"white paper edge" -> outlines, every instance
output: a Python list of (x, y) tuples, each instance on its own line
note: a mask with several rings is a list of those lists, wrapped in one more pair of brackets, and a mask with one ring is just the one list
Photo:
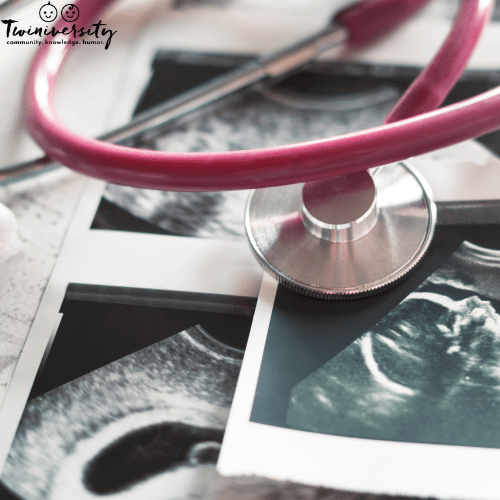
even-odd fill
[(53, 341), (54, 328), (60, 319), (59, 309), (64, 298), (67, 285), (71, 282), (100, 285), (147, 288), (256, 297), (262, 277), (262, 273), (245, 242), (235, 242), (216, 240), (89, 229), (104, 191), (105, 183), (98, 181), (90, 181), (69, 229), (58, 260), (50, 279), (15, 371), (0, 414), (1, 429), (0, 438), (0, 473), (3, 468), (39, 366), (45, 354), (47, 345)]
[(500, 489), (500, 476), (498, 469), (500, 450), (494, 449), (384, 441), (334, 436), (271, 426), (249, 421), (266, 341), (277, 284), (272, 278), (266, 275), (263, 282), (251, 332), (244, 358), (217, 468), (222, 475), (235, 476), (262, 476), (278, 480), (287, 480), (305, 484), (354, 491), (396, 495), (432, 496), (440, 498), (497, 500)]

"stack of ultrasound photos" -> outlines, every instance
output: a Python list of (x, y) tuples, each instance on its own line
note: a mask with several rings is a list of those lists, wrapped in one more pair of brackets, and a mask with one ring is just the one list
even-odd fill
[[(24, 500), (137, 499), (147, 499), (340, 500), (387, 498), (252, 477), (221, 478), (215, 468), (256, 304), (256, 299), (177, 292), (173, 293), (71, 283), (61, 308), (62, 319), (48, 356), (36, 379), (1, 479), (6, 495)], [(487, 414), (476, 407), (464, 412), (464, 403), (478, 384), (488, 383), (484, 396), (498, 399), (500, 347), (497, 340), (500, 330), (498, 280), (488, 282), (488, 265), (499, 266), (498, 252), (465, 242), (449, 264), (434, 274), (426, 286), (398, 305), (371, 332), (353, 339), (351, 346), (290, 389), (289, 403), (279, 425), (293, 429), (377, 439), (394, 439), (394, 425), (415, 429), (415, 436), (401, 435), (401, 439), (416, 442), (442, 441), (447, 444), (500, 447), (500, 438), (493, 428), (485, 434), (475, 432), (497, 422), (497, 413)], [(288, 79), (277, 88), (262, 89), (156, 138), (139, 147), (175, 151), (214, 151), (244, 149), (291, 143), (349, 132), (380, 124), (415, 72), (405, 67), (396, 75), (352, 65), (329, 65), (328, 71), (320, 64)], [(91, 228), (190, 237), (244, 240), (243, 214), (248, 192), (174, 193), (107, 185)], [(183, 89), (226, 70), (242, 61), (242, 56), (187, 55), (175, 52), (157, 54), (153, 77), (137, 111), (175, 94), (170, 74), (185, 71)], [(457, 99), (490, 85), (489, 79), (480, 75), (457, 89)], [(439, 412), (428, 415), (428, 402), (419, 396), (436, 390)], [(427, 329), (443, 334), (443, 342), (431, 345)], [(355, 379), (362, 367), (374, 386)], [(469, 432), (463, 433), (463, 422), (474, 420)], [(262, 416), (254, 420), (277, 426)], [(431, 325), (425, 324), (429, 316), (439, 318)], [(479, 327), (482, 339), (473, 338)], [(271, 399), (281, 397), (276, 393), (267, 393)], [(371, 405), (370, 416), (362, 409)], [(284, 88), (287, 99), (279, 98)]]

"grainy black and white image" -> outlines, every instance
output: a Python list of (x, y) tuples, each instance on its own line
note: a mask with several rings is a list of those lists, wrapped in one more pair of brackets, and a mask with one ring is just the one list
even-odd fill
[[(52, 348), (39, 379), (45, 379), (38, 387), (39, 395), (28, 402), (1, 478), (7, 487), (25, 500), (110, 497), (115, 498), (200, 498), (218, 486), (215, 465), (255, 306), (255, 299), (189, 293), (126, 289), (72, 284), (61, 309), (63, 316)], [(141, 344), (146, 346), (109, 363), (105, 356), (117, 357)], [(73, 341), (86, 330), (88, 334), (81, 350)], [(114, 350), (114, 342), (128, 345)]]
[(363, 498), (357, 494), (256, 477), (238, 477), (224, 478), (217, 473), (215, 467), (255, 305), (255, 299), (227, 296), (70, 284), (61, 311), (63, 316), (47, 360), (38, 375), (0, 480), (0, 495), (11, 500), (108, 499), (245, 500), (266, 500), (272, 497), (287, 500), (351, 500)]
[[(339, 347), (336, 355), (293, 385), (289, 394), (284, 427), (341, 436), (397, 441), (500, 448), (500, 430), (498, 426), (500, 415), (500, 251), (464, 241), (445, 263), (387, 314), (351, 341), (344, 339), (345, 345)], [(335, 329), (335, 317), (329, 328), (333, 336)], [(307, 351), (302, 358), (306, 364), (308, 355)], [(353, 329), (361, 328), (353, 322)], [(343, 318), (337, 318), (340, 327)]]
[(500, 430), (498, 426), (500, 415), (500, 252), (464, 242), (443, 268), (433, 274), (395, 309), (352, 344), (293, 389), (288, 410), (287, 423), (290, 427), (337, 435), (415, 442), (491, 447), (500, 447)]

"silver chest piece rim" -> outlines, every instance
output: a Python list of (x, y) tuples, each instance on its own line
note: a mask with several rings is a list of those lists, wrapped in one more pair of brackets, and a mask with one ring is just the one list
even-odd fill
[(262, 267), (284, 285), (302, 294), (317, 298), (337, 300), (353, 299), (378, 293), (395, 284), (415, 267), (428, 249), (435, 229), (437, 214), (430, 190), (426, 182), (405, 163), (398, 163), (379, 167), (372, 176), (367, 171), (320, 181), (256, 190), (250, 195), (245, 214), (245, 228), (253, 251)]

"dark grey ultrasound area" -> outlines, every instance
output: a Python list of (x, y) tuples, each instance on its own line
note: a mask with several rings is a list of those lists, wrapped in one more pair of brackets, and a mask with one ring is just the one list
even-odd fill
[(497, 425), (500, 415), (500, 252), (464, 242), (443, 267), (434, 273), (399, 305), (346, 348), (292, 389), (286, 420), (287, 425), (293, 428), (338, 435), (402, 441), (489, 447), (500, 447), (500, 430)]

